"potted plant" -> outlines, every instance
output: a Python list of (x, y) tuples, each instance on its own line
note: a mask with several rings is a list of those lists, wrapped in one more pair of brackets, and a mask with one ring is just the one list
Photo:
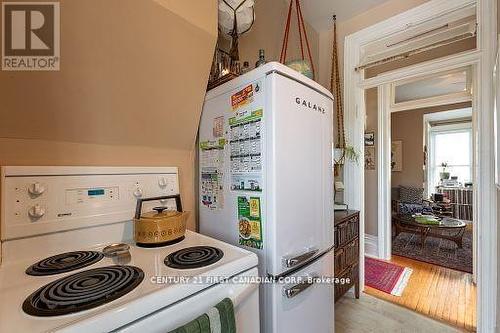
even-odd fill
[(441, 163), (442, 171), (440, 174), (440, 179), (443, 180), (448, 180), (450, 178), (450, 174), (447, 170), (448, 164), (447, 162), (443, 162)]
[(341, 168), (344, 164), (346, 160), (353, 162), (357, 164), (359, 161), (359, 154), (355, 148), (354, 147), (350, 145), (346, 145), (346, 147), (342, 148), (337, 146), (334, 150), (334, 158), (335, 176), (337, 177), (339, 176), (341, 171), (340, 170)]
[(337, 212), (337, 210), (348, 210), (348, 205), (344, 203), (343, 204), (343, 200), (337, 200), (337, 192), (343, 192), (345, 187), (342, 178), (342, 168), (346, 161), (346, 160), (358, 164), (359, 160), (359, 154), (355, 147), (351, 145), (346, 145), (345, 147), (341, 147), (337, 146), (334, 150), (334, 201), (335, 203), (334, 208)]

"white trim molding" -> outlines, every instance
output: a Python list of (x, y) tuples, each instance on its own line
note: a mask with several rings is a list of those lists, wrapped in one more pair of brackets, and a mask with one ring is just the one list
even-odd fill
[(364, 238), (365, 246), (365, 251), (364, 255), (368, 257), (375, 258), (380, 258), (378, 248), (378, 237), (370, 234), (365, 234)]
[(380, 259), (390, 260), (392, 251), (391, 232), (392, 225), (391, 221), (392, 217), (391, 210), (391, 121), (391, 111), (390, 106), (393, 99), (393, 90), (390, 84), (386, 84), (378, 87), (378, 107), (377, 120), (378, 146), (379, 146), (377, 158), (378, 190), (378, 200), (377, 204), (378, 216), (378, 253)]
[(386, 83), (400, 82), (403, 83), (411, 78), (411, 80), (425, 78), (442, 72), (455, 70), (466, 66), (475, 64), (479, 62), (481, 56), (481, 52), (476, 50), (469, 50), (430, 61), (420, 63), (405, 67), (404, 66), (405, 72), (403, 73), (399, 69), (386, 72), (382, 74), (358, 82), (358, 86), (363, 89), (367, 89), (379, 86)]
[[(366, 112), (365, 108), (364, 89), (379, 87), (379, 94), (384, 99), (392, 95), (387, 85), (410, 78), (416, 78), (466, 66), (472, 67), (473, 83), (473, 103), (475, 131), (475, 193), (475, 220), (478, 226), (477, 237), (477, 331), (487, 333), (494, 332), (496, 328), (498, 259), (497, 246), (497, 195), (494, 180), (493, 119), (493, 66), (495, 61), (496, 43), (496, 0), (432, 0), (408, 11), (355, 33), (346, 37), (344, 51), (344, 96), (346, 113), (345, 117), (348, 143), (361, 153), (361, 161), (364, 161), (364, 128)], [(354, 71), (359, 64), (364, 45), (375, 43), (385, 37), (405, 30), (423, 22), (471, 7), (476, 8), (478, 24), (477, 49), (426, 62), (385, 73), (369, 79), (364, 79), (364, 71)], [(366, 253), (377, 253), (383, 257), (390, 253), (390, 218), (387, 217), (390, 188), (390, 173), (384, 168), (378, 169), (380, 198), (378, 218), (378, 235), (376, 239), (372, 237), (364, 237), (364, 164), (347, 163), (345, 167), (346, 201), (350, 207), (360, 210), (360, 256)], [(390, 152), (387, 141), (387, 131), (378, 130), (378, 139), (386, 142), (378, 156), (379, 162), (387, 160), (387, 156)], [(389, 111), (379, 112), (378, 125), (385, 129), (390, 128), (390, 104)], [(360, 258), (360, 280), (364, 281), (364, 259)], [(377, 246), (376, 252), (374, 252), (374, 241)]]
[(476, 86), (473, 110), (477, 110), (474, 114), (476, 126), (475, 140), (477, 155), (475, 156), (476, 162), (475, 189), (477, 194), (474, 203), (476, 219), (478, 223), (477, 241), (477, 268), (478, 300), (477, 304), (478, 332), (496, 332), (498, 274), (497, 235), (497, 209), (494, 167), (494, 115), (493, 69), (494, 67), (497, 38), (496, 34), (497, 14), (497, 0), (478, 0), (478, 48), (481, 52), (480, 63), (474, 66)]
[(394, 100), (391, 101), (391, 111), (396, 112), (410, 110), (414, 110), (424, 108), (433, 107), (443, 105), (459, 103), (470, 102), (472, 101), (472, 96), (467, 92), (462, 92), (460, 93), (450, 94), (412, 101), (398, 103), (394, 103)]
[[(364, 147), (365, 111), (364, 89), (344, 89), (345, 108), (346, 140), (359, 154), (361, 163), (356, 163), (349, 161), (344, 165), (344, 175), (345, 181), (348, 185), (344, 191), (344, 201), (349, 204), (349, 208), (360, 211), (359, 220), (360, 218), (359, 228), (360, 240), (359, 245), (360, 261), (359, 270), (360, 290), (364, 290), (364, 259), (365, 247), (364, 238), (361, 236), (365, 234), (364, 220), (365, 222), (364, 206), (364, 184), (365, 180), (364, 173)], [(357, 82), (360, 78), (360, 74), (354, 70), (354, 64), (358, 63), (360, 59), (360, 55), (359, 48), (350, 47), (349, 36), (345, 40), (345, 56), (352, 60), (351, 71), (344, 65), (344, 80), (347, 82)], [(361, 136), (364, 140), (356, 140)]]

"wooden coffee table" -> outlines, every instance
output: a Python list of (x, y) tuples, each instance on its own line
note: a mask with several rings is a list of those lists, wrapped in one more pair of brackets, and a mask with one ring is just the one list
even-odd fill
[(424, 248), (426, 237), (434, 237), (449, 240), (455, 242), (458, 247), (462, 248), (463, 244), (462, 241), (466, 226), (465, 222), (461, 220), (447, 217), (441, 217), (440, 224), (432, 225), (419, 223), (410, 215), (405, 215), (395, 214), (392, 218), (395, 229), (395, 237), (402, 232), (406, 232), (418, 235), (421, 237), (421, 247)]

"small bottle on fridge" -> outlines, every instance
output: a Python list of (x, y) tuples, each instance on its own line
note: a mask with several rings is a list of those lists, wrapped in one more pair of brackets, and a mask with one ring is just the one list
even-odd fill
[(256, 68), (262, 65), (266, 64), (265, 56), (264, 53), (264, 49), (260, 49), (259, 52), (259, 57), (258, 61), (257, 61), (255, 66)]
[(250, 71), (249, 63), (248, 61), (244, 61), (243, 66), (241, 72), (243, 74), (248, 73), (246, 72)]

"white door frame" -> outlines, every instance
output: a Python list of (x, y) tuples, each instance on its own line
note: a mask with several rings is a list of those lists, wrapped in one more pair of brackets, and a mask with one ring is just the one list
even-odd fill
[[(474, 94), (473, 105), (476, 128), (474, 135), (477, 154), (475, 158), (475, 188), (477, 193), (474, 204), (479, 226), (478, 234), (477, 287), (477, 332), (494, 332), (496, 328), (497, 288), (497, 232), (496, 189), (494, 179), (493, 122), (493, 71), (497, 41), (496, 32), (496, 0), (432, 0), (422, 5), (346, 37), (344, 50), (344, 88), (346, 132), (350, 144), (361, 153), (364, 161), (364, 135), (365, 111), (364, 88), (379, 87), (380, 100), (378, 106), (387, 105), (382, 99), (390, 98), (390, 89), (387, 84), (412, 77), (417, 78), (422, 72), (426, 75), (465, 66), (472, 65)], [(478, 23), (477, 51), (471, 51), (431, 61), (379, 75), (370, 79), (363, 79), (363, 71), (358, 72), (354, 70), (360, 63), (362, 47), (370, 43), (414, 25), (444, 14), (459, 10), (469, 6), (476, 6)], [(360, 234), (364, 236), (364, 165), (350, 162), (345, 164), (345, 199), (351, 208), (360, 210)], [(382, 258), (390, 257), (390, 225), (383, 223), (385, 218), (390, 215), (390, 198), (385, 190), (379, 193), (380, 199), (378, 217), (378, 255)], [(386, 137), (390, 126), (390, 112), (379, 109), (378, 130), (378, 142), (385, 142), (384, 146), (379, 147), (379, 161), (387, 161), (390, 142)], [(365, 242), (364, 237), (360, 237), (360, 270), (361, 288), (364, 289), (364, 256)], [(390, 180), (390, 163), (384, 163), (385, 167), (378, 170), (379, 184), (388, 184)]]
[(391, 115), (392, 111), (390, 106), (393, 99), (393, 89), (391, 83), (386, 83), (377, 87), (378, 91), (377, 136), (377, 142), (379, 146), (377, 153), (377, 170), (378, 182), (377, 180), (378, 196), (377, 209), (378, 213), (377, 217), (378, 227), (378, 257), (387, 260), (391, 259), (392, 237), (391, 223), (382, 223), (391, 220), (391, 149)]

